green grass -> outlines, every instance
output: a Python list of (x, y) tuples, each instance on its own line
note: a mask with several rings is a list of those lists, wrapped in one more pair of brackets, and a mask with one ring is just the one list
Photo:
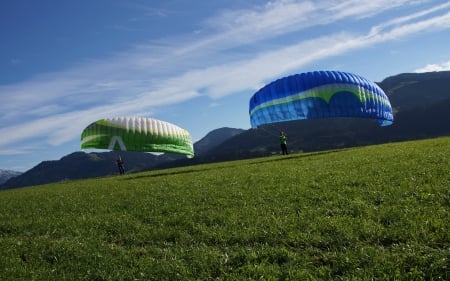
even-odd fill
[(0, 192), (0, 280), (328, 280), (450, 280), (450, 138), (435, 139), (316, 153), (306, 153), (152, 171), (121, 176), (67, 182)]

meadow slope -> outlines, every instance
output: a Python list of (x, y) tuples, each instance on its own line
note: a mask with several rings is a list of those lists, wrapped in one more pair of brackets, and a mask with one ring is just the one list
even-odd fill
[(66, 182), (0, 192), (0, 280), (328, 280), (450, 280), (450, 137), (313, 153), (305, 153), (151, 171), (127, 175)]

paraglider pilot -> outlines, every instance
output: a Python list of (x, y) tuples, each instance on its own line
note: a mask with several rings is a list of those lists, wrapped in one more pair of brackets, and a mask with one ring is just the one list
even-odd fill
[(280, 134), (279, 138), (281, 149), (283, 155), (287, 155), (288, 154), (287, 145), (287, 137), (284, 131), (281, 131)]
[(122, 156), (118, 156), (117, 160), (116, 158), (116, 163), (119, 170), (119, 174), (123, 174), (125, 173), (124, 166), (124, 162), (121, 157)]

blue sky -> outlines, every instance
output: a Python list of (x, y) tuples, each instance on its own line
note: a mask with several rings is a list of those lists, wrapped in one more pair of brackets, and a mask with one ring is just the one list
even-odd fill
[(407, 72), (450, 70), (450, 2), (427, 0), (314, 0), (306, 1), (284, 0), (225, 0), (203, 1), (169, 0), (76, 0), (1, 0), (0, 5), (0, 136), (0, 169), (25, 171), (46, 160), (56, 160), (79, 149), (80, 132), (91, 122), (105, 117), (124, 116), (145, 116), (171, 122), (189, 131), (196, 142), (212, 130), (220, 127), (249, 128), (248, 102), (253, 93), (266, 84), (283, 76), (314, 70), (338, 70), (356, 73), (377, 82), (389, 76)]

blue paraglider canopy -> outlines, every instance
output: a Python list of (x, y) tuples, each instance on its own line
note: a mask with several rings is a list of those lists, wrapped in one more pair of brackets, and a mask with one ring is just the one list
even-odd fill
[(255, 93), (250, 100), (249, 111), (252, 128), (265, 124), (295, 120), (315, 118), (343, 117), (376, 118), (381, 126), (391, 125), (394, 119), (391, 104), (386, 94), (378, 85), (358, 75), (346, 72), (336, 71), (313, 71), (294, 75), (282, 78), (268, 84)]

